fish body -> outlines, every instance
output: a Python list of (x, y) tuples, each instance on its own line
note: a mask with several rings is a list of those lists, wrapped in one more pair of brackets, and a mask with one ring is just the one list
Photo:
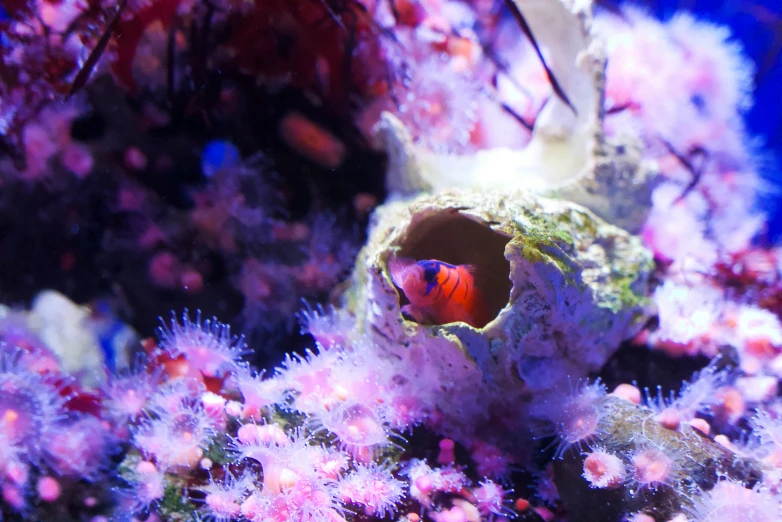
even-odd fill
[(421, 323), (434, 324), (442, 324), (460, 321), (478, 327), (484, 326), (487, 321), (485, 303), (479, 291), (475, 286), (473, 265), (454, 265), (437, 260), (427, 260), (417, 261), (395, 257), (389, 263), (389, 271), (394, 284), (403, 291), (410, 304), (403, 307), (402, 311)]

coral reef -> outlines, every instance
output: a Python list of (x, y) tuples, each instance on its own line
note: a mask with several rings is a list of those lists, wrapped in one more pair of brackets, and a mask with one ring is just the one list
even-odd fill
[[(571, 513), (569, 520), (580, 521), (621, 520), (625, 513), (643, 513), (656, 519), (671, 520), (677, 515), (693, 509), (693, 491), (711, 491), (719, 481), (732, 481), (739, 484), (756, 483), (762, 474), (761, 464), (750, 458), (737, 455), (714, 441), (695, 428), (687, 426), (680, 430), (671, 430), (654, 421), (652, 410), (615, 397), (607, 396), (601, 399), (606, 413), (599, 423), (600, 436), (589, 445), (604, 445), (601, 450), (610, 458), (617, 459), (616, 478), (603, 477), (603, 482), (582, 479), (589, 467), (587, 461), (596, 454), (591, 452), (586, 458), (576, 452), (569, 452), (565, 458), (554, 462), (555, 479), (565, 508)], [(602, 473), (610, 476), (612, 472), (608, 464), (601, 464), (607, 468)]]
[(782, 438), (779, 380), (782, 375), (782, 249), (766, 242), (767, 216), (755, 201), (770, 189), (760, 179), (767, 160), (741, 119), (752, 103), (753, 67), (726, 29), (684, 13), (659, 21), (637, 8), (566, 0), (120, 0), (10, 0), (0, 5), (0, 267), (0, 497), (0, 520), (83, 522), (235, 521), (240, 522), (510, 522), (781, 520)]

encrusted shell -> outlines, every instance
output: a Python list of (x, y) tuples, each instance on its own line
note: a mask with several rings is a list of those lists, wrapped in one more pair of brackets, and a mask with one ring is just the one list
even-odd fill
[[(540, 197), (527, 192), (478, 191), (469, 189), (422, 196), (411, 201), (387, 203), (377, 210), (368, 242), (358, 257), (347, 304), (356, 315), (360, 330), (391, 354), (412, 361), (410, 379), (425, 379), (437, 384), (434, 401), (443, 413), (457, 415), (462, 408), (486, 408), (492, 403), (518, 409), (524, 398), (557, 385), (568, 377), (576, 379), (600, 368), (623, 340), (635, 334), (645, 320), (649, 277), (654, 262), (637, 237), (600, 219), (590, 211), (574, 203)], [(406, 297), (394, 286), (388, 271), (388, 260), (395, 255), (417, 259), (436, 259), (455, 264), (475, 264), (475, 284), (484, 294), (493, 319), (481, 329), (460, 322), (427, 326), (405, 318), (400, 311)]]

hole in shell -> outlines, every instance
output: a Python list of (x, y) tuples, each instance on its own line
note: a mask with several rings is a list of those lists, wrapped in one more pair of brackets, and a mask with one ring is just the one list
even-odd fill
[[(485, 308), (484, 319), (471, 326), (481, 328), (496, 317), (508, 302), (512, 285), (509, 278), (510, 270), (510, 262), (504, 257), (505, 248), (511, 237), (505, 234), (492, 230), (487, 223), (460, 214), (458, 210), (454, 209), (436, 213), (413, 221), (408, 230), (398, 255), (403, 258), (418, 260), (436, 260), (455, 265), (473, 265), (475, 269), (473, 275), (476, 287), (483, 297)], [(411, 303), (400, 289), (400, 307)]]

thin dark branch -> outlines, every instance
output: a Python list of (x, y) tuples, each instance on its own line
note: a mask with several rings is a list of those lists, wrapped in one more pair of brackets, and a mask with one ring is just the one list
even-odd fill
[(635, 105), (631, 102), (624, 104), (613, 106), (606, 110), (605, 113), (607, 115), (611, 115), (620, 113), (635, 107)]
[(66, 98), (70, 98), (85, 85), (91, 73), (109, 42), (112, 34), (124, 11), (127, 5), (127, 0), (120, 0), (117, 10), (104, 31), (96, 46), (90, 54), (82, 68), (77, 74)]
[(356, 33), (358, 29), (358, 21), (356, 16), (354, 15), (352, 23), (348, 33), (347, 41), (345, 42), (343, 74), (343, 88), (345, 93), (349, 93), (352, 81), (353, 55), (357, 42)]
[(534, 128), (534, 123), (530, 123), (509, 106), (506, 102), (501, 102), (501, 106), (505, 112), (506, 112), (510, 115), (518, 122), (529, 131), (532, 132)]
[(489, 90), (481, 87), (481, 92), (500, 105), (504, 111), (514, 118), (514, 119), (529, 131), (532, 132), (534, 127), (534, 122), (530, 123), (519, 114), (509, 105), (501, 100)]
[(398, 97), (395, 91), (395, 75), (393, 71), (393, 65), (387, 62), (386, 63), (385, 72), (386, 80), (388, 87), (389, 91), (389, 96), (397, 109), (399, 110), (401, 107)]
[(603, 9), (607, 12), (621, 18), (623, 20), (627, 21), (627, 17), (621, 7), (619, 2), (617, 2), (610, 0), (598, 0), (595, 2), (595, 6), (600, 9)]
[(514, 0), (505, 0), (506, 4), (524, 33), (532, 44), (538, 57), (546, 72), (549, 80), (556, 95), (572, 110), (575, 115), (578, 115), (577, 110), (571, 102), (560, 85), (553, 72), (548, 65), (536, 40), (528, 23), (520, 10)]
[(167, 47), (167, 96), (171, 107), (174, 107), (175, 97), (175, 66), (176, 44), (176, 25), (175, 21), (172, 21), (168, 34)]
[(760, 65), (755, 75), (754, 82), (756, 85), (764, 81), (770, 72), (772, 71), (775, 64), (782, 55), (782, 22), (780, 22), (769, 49), (762, 58)]
[(205, 2), (207, 9), (202, 30), (203, 32), (201, 44), (201, 55), (203, 59), (206, 59), (209, 49), (209, 39), (216, 7), (210, 2)]
[[(482, 46), (486, 57), (494, 65), (498, 72), (503, 74), (517, 90), (529, 98), (532, 98), (531, 93), (510, 74), (509, 65), (505, 62), (495, 53), (493, 49), (487, 46)], [(496, 74), (495, 76), (495, 84), (496, 82)]]
[(400, 17), (401, 17), (400, 13), (396, 4), (396, 0), (388, 0), (391, 11), (396, 23), (401, 23)]
[(335, 11), (332, 8), (329, 4), (329, 0), (318, 0), (323, 6), (336, 24), (345, 31), (347, 31), (347, 27), (344, 24), (342, 20), (340, 15)]
[[(693, 147), (686, 156), (675, 150), (671, 143), (666, 140), (662, 139), (662, 142), (670, 154), (676, 157), (679, 162), (688, 170), (693, 174), (692, 178), (690, 182), (685, 188), (680, 196), (673, 203), (677, 203), (683, 200), (697, 185), (702, 177), (708, 154), (707, 150), (700, 146)], [(700, 158), (697, 168), (693, 163), (695, 158)]]

